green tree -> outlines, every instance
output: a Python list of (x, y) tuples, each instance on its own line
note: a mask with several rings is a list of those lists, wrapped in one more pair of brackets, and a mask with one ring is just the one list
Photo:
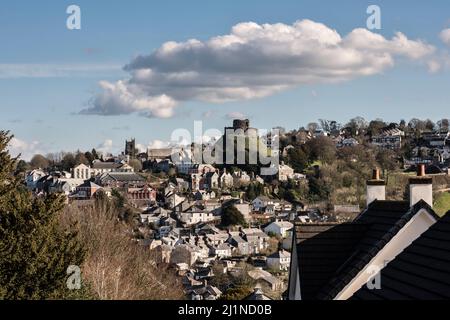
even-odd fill
[(95, 148), (93, 148), (91, 152), (93, 159), (93, 160), (97, 160), (100, 159), (99, 155)]
[(65, 154), (61, 162), (62, 169), (68, 171), (69, 171), (77, 165), (77, 161), (75, 157), (72, 153), (69, 153)]
[(246, 222), (244, 217), (238, 209), (234, 206), (229, 206), (223, 209), (222, 218), (222, 225), (225, 226), (242, 225), (242, 226), (246, 225)]
[[(40, 168), (43, 169), (47, 168), (49, 166), (49, 162), (47, 158), (40, 154), (37, 154), (33, 156), (30, 162), (31, 167), (34, 169)], [(2, 135), (4, 132), (5, 131), (2, 131)]]
[(308, 163), (308, 157), (307, 155), (302, 148), (291, 148), (288, 152), (288, 161), (289, 163), (295, 171), (296, 172), (303, 172), (306, 167), (307, 169)]
[(6, 148), (12, 137), (8, 132), (0, 131), (0, 299), (55, 299), (69, 297), (73, 297), (74, 292), (69, 292), (66, 286), (67, 274), (67, 268), (71, 265), (81, 266), (84, 258), (84, 251), (78, 241), (77, 234), (69, 230), (64, 230), (59, 223), (59, 214), (64, 205), (63, 199), (57, 195), (51, 195), (43, 198), (34, 197), (21, 185), (20, 176), (14, 176), (14, 168), (18, 159), (12, 158)]

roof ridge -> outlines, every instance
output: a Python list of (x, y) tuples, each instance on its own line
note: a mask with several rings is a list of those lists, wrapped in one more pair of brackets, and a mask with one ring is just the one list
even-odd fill
[[(417, 203), (406, 212), (402, 216), (372, 247), (369, 251), (363, 254), (359, 259), (359, 261), (371, 261), (385, 246), (411, 219), (413, 217), (422, 209), (426, 209), (432, 216), (439, 218), (432, 208), (425, 201), (421, 200)], [(323, 288), (319, 290), (318, 295), (324, 295), (328, 299), (334, 299), (335, 297), (354, 277), (348, 280), (344, 278), (337, 280), (340, 275), (337, 271), (334, 275)], [(363, 265), (354, 265), (353, 270), (357, 274), (368, 264), (366, 263)], [(345, 268), (350, 266), (350, 257), (338, 270), (344, 271)], [(332, 287), (324, 292), (328, 285)], [(367, 209), (359, 216), (361, 217), (368, 209)], [(353, 255), (357, 256), (358, 249)], [(336, 281), (335, 285), (331, 284)]]

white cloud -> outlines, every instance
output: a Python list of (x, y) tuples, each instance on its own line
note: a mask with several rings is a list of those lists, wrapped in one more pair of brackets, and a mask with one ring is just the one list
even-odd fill
[(439, 34), (441, 41), (442, 39), (442, 42), (449, 46), (450, 46), (450, 28), (446, 29), (445, 28), (442, 32), (441, 30), (440, 36)]
[(232, 120), (236, 119), (243, 120), (241, 119), (246, 119), (247, 117), (246, 115), (240, 112), (234, 111), (235, 112), (230, 112), (226, 114), (226, 118)]
[(47, 64), (0, 64), (0, 78), (3, 79), (26, 78), (53, 78), (83, 76), (81, 77), (91, 76), (108, 75), (113, 73), (115, 74), (122, 69), (119, 65), (110, 65), (106, 64), (102, 65), (82, 64), (61, 65)]
[(81, 114), (121, 115), (135, 112), (149, 117), (168, 118), (172, 116), (177, 103), (170, 97), (164, 94), (147, 97), (140, 93), (141, 89), (139, 86), (128, 84), (122, 81), (119, 81), (114, 84), (106, 81), (101, 81), (100, 86), (103, 91), (94, 98), (93, 107), (81, 111)]
[(105, 141), (97, 146), (96, 151), (97, 151), (105, 155), (109, 153), (111, 153), (113, 146), (113, 141), (110, 139), (106, 139)]
[(43, 152), (41, 149), (41, 143), (38, 141), (27, 142), (23, 140), (13, 137), (10, 142), (8, 149), (11, 155), (11, 156), (15, 157), (19, 155), (20, 153), (20, 158), (26, 161), (30, 161), (34, 154), (42, 154)]
[(437, 60), (438, 59), (432, 59), (427, 62), (428, 69), (430, 73), (435, 73), (441, 70), (442, 66), (442, 62)]
[(290, 25), (280, 23), (274, 24), (258, 24), (251, 22), (241, 23), (234, 26), (228, 35), (214, 37), (206, 41), (192, 39), (185, 42), (167, 42), (149, 55), (139, 56), (131, 61), (124, 69), (130, 73), (130, 78), (113, 83), (102, 82), (100, 86), (103, 91), (94, 98), (90, 107), (82, 112), (107, 115), (114, 114), (137, 113), (155, 117), (165, 118), (173, 116), (177, 103), (192, 100), (213, 103), (244, 100), (263, 97), (303, 84), (332, 83), (378, 74), (389, 68), (393, 67), (397, 58), (406, 58), (412, 60), (422, 59), (434, 52), (435, 48), (420, 40), (411, 40), (399, 32), (389, 39), (365, 29), (356, 29), (343, 37), (336, 31), (323, 24), (307, 20), (302, 20)]

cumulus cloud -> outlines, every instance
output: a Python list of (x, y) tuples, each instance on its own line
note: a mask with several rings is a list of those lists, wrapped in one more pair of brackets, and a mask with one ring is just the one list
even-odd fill
[(31, 160), (31, 159), (34, 154), (43, 153), (42, 149), (41, 148), (41, 144), (39, 141), (35, 141), (29, 142), (13, 137), (10, 142), (8, 149), (10, 153), (13, 157), (20, 155), (20, 158), (27, 161)]
[(440, 36), (439, 34), (441, 41), (442, 39), (442, 42), (449, 46), (450, 46), (450, 28), (446, 29), (445, 28), (442, 32), (441, 30)]
[(173, 116), (177, 104), (186, 101), (199, 101), (213, 103), (244, 100), (268, 96), (287, 89), (305, 84), (341, 82), (360, 77), (378, 74), (389, 68), (393, 67), (397, 58), (406, 58), (412, 60), (421, 59), (433, 53), (435, 48), (420, 40), (411, 40), (398, 31), (390, 40), (365, 29), (355, 29), (345, 36), (323, 24), (308, 20), (300, 20), (291, 25), (280, 23), (274, 24), (240, 23), (234, 26), (229, 34), (211, 38), (205, 41), (193, 39), (183, 42), (167, 42), (150, 54), (137, 57), (123, 68), (129, 73), (129, 78), (114, 83), (100, 82), (101, 91), (83, 113), (109, 115), (131, 113), (137, 113), (153, 117), (166, 118)]
[(114, 84), (106, 81), (100, 82), (100, 86), (103, 91), (94, 98), (93, 107), (81, 111), (81, 114), (119, 115), (136, 112), (142, 115), (150, 117), (167, 118), (173, 116), (176, 103), (173, 99), (165, 94), (163, 94), (152, 96), (144, 96), (141, 91), (143, 90), (139, 86), (119, 81)]

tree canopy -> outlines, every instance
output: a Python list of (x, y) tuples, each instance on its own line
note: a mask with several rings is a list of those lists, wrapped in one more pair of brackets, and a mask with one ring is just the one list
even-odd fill
[(80, 266), (84, 258), (84, 251), (79, 244), (76, 233), (60, 228), (58, 216), (64, 205), (63, 199), (57, 195), (52, 195), (44, 197), (34, 197), (21, 184), (20, 177), (13, 174), (18, 159), (10, 156), (7, 147), (12, 137), (8, 132), (0, 131), (0, 299), (55, 299), (67, 297), (70, 293), (66, 286), (68, 267), (72, 265)]

